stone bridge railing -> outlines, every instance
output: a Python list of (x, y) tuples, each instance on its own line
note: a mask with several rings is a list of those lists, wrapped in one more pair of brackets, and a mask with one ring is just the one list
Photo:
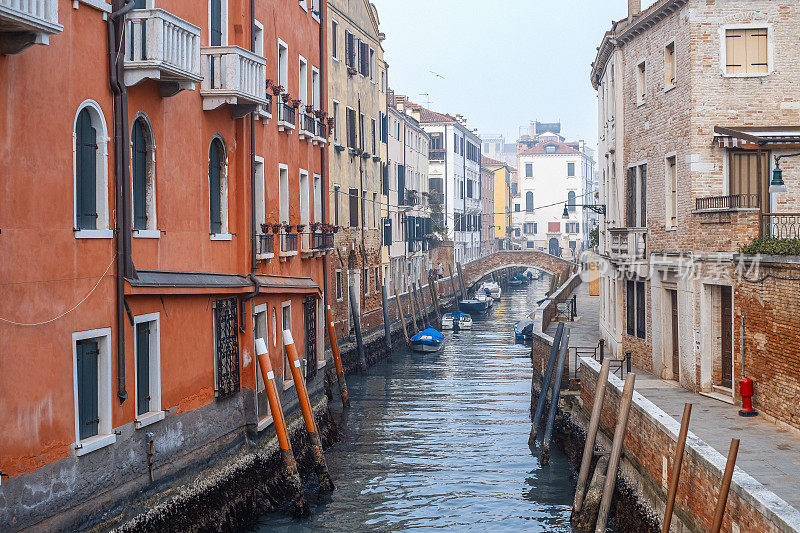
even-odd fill
[(553, 274), (558, 274), (567, 269), (575, 268), (575, 263), (566, 260), (543, 252), (519, 250), (520, 251), (500, 251), (471, 262), (463, 266), (465, 286), (470, 287), (478, 282), (483, 277), (494, 272), (510, 267), (532, 267)]

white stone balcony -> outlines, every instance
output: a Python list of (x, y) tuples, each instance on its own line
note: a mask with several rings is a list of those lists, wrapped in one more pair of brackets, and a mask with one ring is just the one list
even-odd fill
[(33, 44), (49, 45), (49, 36), (63, 31), (63, 26), (58, 23), (58, 0), (0, 0), (0, 54), (14, 54), (19, 53)]
[(161, 84), (161, 92), (163, 96), (170, 96), (182, 90), (194, 90), (194, 84), (202, 80), (200, 65), (200, 28), (171, 14), (163, 9), (135, 9), (127, 15), (127, 34), (125, 54), (125, 84), (129, 86), (135, 85), (146, 79), (158, 80)]
[(647, 255), (647, 228), (609, 228), (610, 242), (609, 252), (612, 259), (627, 261), (638, 261), (646, 259)]
[(201, 71), (203, 78), (201, 89), (204, 110), (214, 110), (226, 104), (230, 105), (233, 117), (240, 117), (267, 104), (266, 87), (266, 59), (238, 46), (218, 46), (216, 47), (201, 47)]

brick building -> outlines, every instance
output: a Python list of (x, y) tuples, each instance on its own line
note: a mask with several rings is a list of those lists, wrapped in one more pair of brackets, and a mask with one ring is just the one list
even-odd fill
[[(590, 81), (598, 92), (600, 203), (607, 205), (607, 215), (601, 219), (601, 333), (618, 357), (630, 349), (635, 364), (663, 378), (677, 380), (686, 388), (734, 402), (741, 370), (756, 381), (756, 403), (767, 414), (799, 427), (796, 406), (800, 395), (796, 384), (800, 368), (796, 363), (797, 314), (784, 311), (797, 305), (778, 295), (780, 283), (773, 278), (759, 282), (756, 275), (740, 275), (753, 264), (739, 261), (738, 248), (760, 236), (797, 236), (790, 213), (797, 210), (800, 166), (795, 158), (781, 161), (789, 194), (768, 191), (776, 156), (796, 152), (800, 144), (800, 95), (793, 43), (800, 37), (796, 22), (800, 6), (789, 1), (661, 0), (641, 13), (639, 1), (631, 0), (628, 18), (615, 23), (600, 44)], [(775, 275), (793, 276), (784, 263), (769, 266)], [(793, 364), (776, 354), (788, 351)]]
[(322, 305), (324, 256), (331, 240), (317, 225), (326, 221), (325, 105), (325, 0), (304, 0), (290, 8), (278, 0), (243, 2), (235, 0), (181, 1), (61, 1), (0, 3), (1, 80), (0, 160), (4, 161), (0, 189), (0, 353), (0, 471), (4, 473), (2, 530), (32, 527), (59, 530), (94, 526), (108, 506), (147, 490), (147, 439), (151, 433), (163, 476), (178, 476), (275, 435), (254, 353), (255, 337), (265, 338), (286, 411), (296, 408), (297, 396), (284, 361), (281, 330), (290, 328), (305, 362), (310, 391), (319, 394), (323, 371)]

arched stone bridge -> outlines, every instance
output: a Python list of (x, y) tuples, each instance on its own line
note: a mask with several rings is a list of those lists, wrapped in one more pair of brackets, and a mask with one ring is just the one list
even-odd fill
[(510, 250), (496, 252), (462, 266), (465, 286), (469, 288), (486, 276), (492, 273), (506, 268), (517, 267), (535, 268), (551, 274), (556, 274), (568, 269), (573, 269), (577, 264), (541, 251)]

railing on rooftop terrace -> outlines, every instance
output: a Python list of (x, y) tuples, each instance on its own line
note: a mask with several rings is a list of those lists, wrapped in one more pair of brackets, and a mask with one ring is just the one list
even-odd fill
[(760, 196), (757, 194), (741, 194), (735, 195), (719, 196), (696, 198), (696, 211), (718, 210), (739, 209), (757, 208), (760, 207)]

